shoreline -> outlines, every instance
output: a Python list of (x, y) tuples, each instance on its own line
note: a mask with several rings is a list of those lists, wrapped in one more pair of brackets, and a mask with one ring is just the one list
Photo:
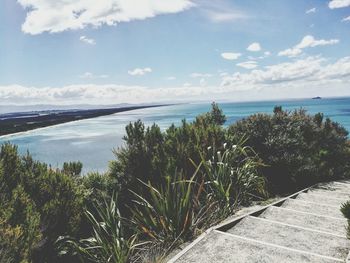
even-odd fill
[[(26, 134), (34, 131), (47, 129), (54, 126), (63, 125), (74, 122), (77, 122), (89, 119), (93, 119), (101, 117), (129, 111), (144, 109), (161, 107), (175, 105), (173, 104), (161, 104), (157, 105), (137, 106), (114, 108), (103, 109), (85, 110), (81, 110), (77, 111), (75, 110), (69, 111), (64, 111), (64, 114), (73, 114), (69, 116), (78, 117), (80, 119), (67, 119), (59, 121), (56, 123), (50, 123), (50, 119), (43, 123), (42, 122), (43, 126), (35, 127), (31, 128), (21, 131), (0, 135), (0, 140), (3, 139), (14, 137), (14, 136)], [(91, 113), (92, 111), (96, 115), (87, 115), (79, 117), (80, 113)], [(55, 117), (55, 114), (49, 114), (48, 117)], [(3, 121), (4, 120), (0, 120), (0, 128)], [(16, 120), (15, 118), (9, 120)], [(108, 110), (108, 112), (102, 112)], [(30, 119), (36, 119), (35, 118)]]

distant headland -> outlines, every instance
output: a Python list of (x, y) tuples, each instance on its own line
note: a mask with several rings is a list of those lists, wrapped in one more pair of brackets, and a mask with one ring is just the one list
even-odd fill
[(98, 109), (79, 110), (75, 109), (69, 110), (53, 110), (39, 111), (23, 112), (0, 114), (0, 136), (5, 135), (21, 132), (23, 132), (35, 129), (64, 123), (74, 121), (98, 117), (126, 111), (148, 108), (164, 106), (168, 106), (170, 104), (160, 104), (158, 105), (151, 105), (133, 106), (121, 107)]

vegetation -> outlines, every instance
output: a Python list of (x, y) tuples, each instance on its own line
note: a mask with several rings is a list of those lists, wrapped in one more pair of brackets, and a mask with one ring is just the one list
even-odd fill
[[(274, 194), (286, 194), (297, 189), (319, 182), (349, 177), (350, 146), (347, 141), (347, 131), (338, 124), (323, 118), (322, 114), (309, 115), (303, 110), (288, 112), (277, 106), (272, 115), (264, 114), (253, 115), (228, 127), (224, 126), (226, 118), (218, 106), (213, 103), (211, 112), (199, 116), (192, 122), (183, 121), (179, 127), (172, 125), (163, 132), (156, 124), (146, 128), (141, 120), (126, 126), (125, 145), (113, 151), (117, 159), (110, 162), (109, 170), (106, 174), (92, 173), (81, 176), (82, 163), (65, 163), (61, 169), (53, 169), (45, 164), (33, 160), (29, 154), (20, 156), (15, 145), (3, 144), (0, 152), (0, 262), (115, 262), (141, 261), (150, 262), (160, 258), (179, 243), (190, 240), (212, 225), (232, 214), (238, 207)], [(350, 216), (349, 203), (343, 206), (344, 215)]]
[(70, 250), (74, 256), (76, 253), (81, 261), (104, 263), (109, 262), (126, 262), (129, 258), (134, 248), (136, 235), (128, 239), (125, 238), (123, 227), (124, 221), (121, 217), (117, 205), (117, 197), (113, 194), (109, 201), (105, 199), (103, 204), (98, 204), (95, 208), (96, 216), (86, 210), (86, 215), (93, 229), (91, 237), (81, 239), (77, 241), (69, 237), (59, 238), (58, 243), (61, 247), (61, 254), (66, 254)]
[(350, 240), (350, 200), (349, 200), (347, 201), (346, 202), (342, 204), (341, 208), (341, 212), (342, 212), (345, 218), (347, 218), (348, 222), (347, 231), (347, 235)]
[(291, 192), (319, 182), (333, 180), (348, 177), (349, 173), (350, 148), (347, 142), (347, 137), (348, 133), (340, 124), (333, 122), (328, 118), (324, 119), (323, 114), (309, 115), (303, 109), (292, 111), (285, 111), (280, 107), (275, 107), (274, 114), (270, 115), (266, 114), (255, 114), (236, 123), (229, 127), (228, 133), (237, 136), (246, 136), (247, 140), (246, 144), (253, 148), (262, 160), (265, 165), (260, 169), (266, 179), (268, 184), (269, 193), (282, 193)]
[(81, 220), (83, 212), (81, 208), (83, 204), (83, 192), (80, 186), (74, 181), (72, 177), (57, 170), (53, 170), (45, 164), (36, 161), (28, 154), (21, 157), (18, 153), (17, 147), (7, 143), (2, 145), (0, 152), (0, 162), (1, 166), (0, 175), (1, 196), (0, 201), (0, 233), (1, 254), (5, 253), (9, 257), (15, 262), (40, 262), (55, 261), (51, 256), (56, 253), (54, 244), (57, 238), (61, 235), (74, 235), (78, 230)]

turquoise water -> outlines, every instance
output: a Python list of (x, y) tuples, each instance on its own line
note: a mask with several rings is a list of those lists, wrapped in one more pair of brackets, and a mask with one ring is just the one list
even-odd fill
[[(156, 123), (163, 129), (167, 128), (172, 123), (179, 124), (182, 119), (193, 120), (196, 115), (207, 111), (211, 108), (209, 103), (202, 104), (187, 104), (145, 109), (119, 113), (108, 116), (62, 124), (15, 135), (0, 137), (0, 143), (7, 141), (17, 144), (21, 152), (29, 151), (35, 158), (50, 164), (55, 167), (61, 166), (64, 161), (82, 161), (84, 166), (84, 172), (95, 171), (105, 171), (108, 166), (108, 161), (114, 158), (112, 151), (115, 148), (122, 146), (125, 126), (129, 123), (141, 119), (147, 126)], [(230, 124), (248, 115), (259, 112), (271, 113), (275, 105), (281, 105), (286, 109), (293, 109), (302, 107), (306, 109), (311, 113), (323, 112), (327, 116), (340, 123), (350, 131), (350, 98), (336, 98), (338, 99), (306, 100), (272, 101), (266, 102), (226, 103), (219, 104), (228, 118), (227, 124)]]

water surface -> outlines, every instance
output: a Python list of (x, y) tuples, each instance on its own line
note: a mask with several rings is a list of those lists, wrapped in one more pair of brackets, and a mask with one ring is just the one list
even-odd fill
[[(171, 123), (180, 124), (182, 119), (193, 120), (197, 114), (207, 112), (210, 108), (210, 103), (203, 103), (201, 104), (186, 104), (144, 109), (118, 113), (112, 115), (62, 124), (15, 135), (0, 137), (0, 142), (9, 141), (18, 145), (19, 149), (22, 153), (28, 150), (37, 159), (55, 166), (61, 166), (64, 161), (82, 161), (84, 166), (84, 172), (95, 171), (105, 171), (108, 166), (108, 162), (114, 158), (112, 151), (115, 148), (122, 146), (125, 132), (125, 126), (129, 123), (141, 119), (147, 126), (156, 123), (163, 129), (167, 128)], [(302, 107), (306, 109), (311, 113), (323, 112), (327, 116), (340, 123), (350, 131), (350, 98), (338, 98), (336, 99), (329, 99), (313, 100), (309, 99), (301, 100), (257, 102), (233, 103), (224, 103), (220, 105), (227, 117), (227, 126), (228, 125), (248, 115), (259, 112), (271, 113), (275, 105), (280, 105), (289, 110)]]

